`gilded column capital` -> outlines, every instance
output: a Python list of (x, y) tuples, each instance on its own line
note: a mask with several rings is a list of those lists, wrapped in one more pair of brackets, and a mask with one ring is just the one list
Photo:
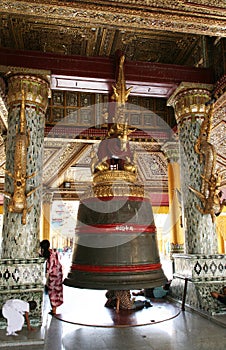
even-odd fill
[(170, 141), (163, 144), (161, 148), (167, 158), (168, 162), (172, 163), (174, 162), (178, 162), (180, 157), (179, 150), (179, 146), (178, 142), (174, 141), (175, 142)]
[(204, 116), (208, 113), (210, 106), (205, 104), (211, 99), (213, 86), (210, 84), (204, 84), (190, 83), (182, 82), (167, 101), (167, 105), (173, 107), (175, 112), (176, 121), (179, 123), (185, 118), (192, 118), (192, 116), (200, 116), (200, 117)]
[(45, 204), (52, 204), (53, 198), (53, 192), (44, 192), (42, 196), (42, 203)]
[(7, 101), (9, 106), (18, 102), (20, 103), (22, 99), (22, 91), (24, 91), (25, 97), (25, 103), (32, 103), (41, 107), (45, 112), (48, 104), (48, 98), (50, 89), (48, 80), (38, 76), (18, 74), (8, 76), (8, 96)]

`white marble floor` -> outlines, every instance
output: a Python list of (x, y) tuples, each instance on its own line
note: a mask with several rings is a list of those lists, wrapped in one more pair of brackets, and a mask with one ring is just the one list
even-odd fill
[[(60, 320), (48, 314), (48, 300), (46, 303), (46, 332), (44, 332), (44, 328), (35, 330), (36, 332), (29, 333), (25, 327), (18, 337), (6, 337), (5, 330), (0, 330), (0, 349), (8, 350), (10, 349), (23, 350), (123, 350), (125, 349), (136, 350), (222, 350), (226, 348), (226, 315), (224, 316), (208, 319), (194, 312), (188, 311), (180, 312), (175, 317), (165, 320), (160, 316), (161, 322), (154, 323), (143, 326), (129, 327), (100, 327), (79, 325)], [(72, 301), (75, 291), (67, 286), (68, 289), (65, 294), (65, 305), (59, 309), (62, 313), (74, 303)], [(94, 315), (90, 315), (91, 310), (84, 305), (84, 312), (87, 325)], [(150, 316), (150, 320), (152, 315), (152, 308), (149, 308)], [(160, 306), (159, 313), (163, 312)], [(172, 308), (170, 302), (168, 307)], [(104, 298), (102, 300), (104, 304)]]
[[(77, 293), (73, 288), (65, 287), (64, 299), (64, 303), (58, 310), (62, 317), (63, 321), (48, 314), (50, 307), (48, 297), (45, 297), (45, 310), (43, 320), (43, 327), (41, 327), (34, 332), (28, 332), (25, 326), (17, 337), (7, 337), (5, 330), (0, 329), (0, 350), (94, 350), (122, 350), (126, 349), (135, 350), (225, 350), (226, 346), (226, 315), (211, 317), (209, 319), (189, 310), (183, 311), (176, 305), (169, 302), (159, 305), (154, 305), (143, 313), (145, 320), (154, 320), (157, 322), (146, 322), (146, 326), (124, 327), (106, 327), (106, 323), (103, 322), (104, 327), (100, 327), (102, 323), (101, 318), (106, 316), (106, 310), (104, 310), (104, 301), (105, 303), (104, 291), (99, 293), (95, 291), (91, 293), (94, 298), (95, 307), (91, 309), (88, 303), (84, 303), (84, 296), (90, 297), (90, 291), (86, 295), (86, 290), (81, 290)], [(169, 261), (163, 261), (164, 270), (168, 278), (171, 278), (171, 265)], [(78, 313), (78, 308), (80, 313), (79, 317), (70, 317), (70, 313)], [(89, 326), (80, 324), (70, 323), (74, 320), (75, 322), (81, 320)], [(141, 316), (137, 314), (135, 316), (139, 322)], [(98, 294), (102, 301), (98, 304)], [(172, 317), (165, 317), (171, 314), (172, 312)], [(76, 306), (76, 302), (82, 305)], [(96, 326), (96, 321), (100, 323)], [(67, 272), (67, 263), (65, 273)]]

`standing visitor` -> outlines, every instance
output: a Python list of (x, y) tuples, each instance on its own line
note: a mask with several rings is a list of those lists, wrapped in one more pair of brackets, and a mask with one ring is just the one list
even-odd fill
[(62, 266), (59, 260), (58, 254), (56, 250), (50, 249), (50, 242), (47, 240), (43, 240), (40, 244), (41, 252), (41, 256), (45, 258), (46, 260), (46, 287), (50, 301), (50, 302), (52, 309), (50, 313), (53, 315), (57, 314), (56, 313), (56, 308), (59, 306), (63, 303), (63, 275)]

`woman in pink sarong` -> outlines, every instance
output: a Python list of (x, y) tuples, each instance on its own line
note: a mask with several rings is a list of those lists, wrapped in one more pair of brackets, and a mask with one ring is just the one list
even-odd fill
[(56, 308), (62, 304), (63, 302), (63, 275), (62, 266), (59, 260), (58, 253), (52, 249), (50, 249), (50, 243), (48, 240), (44, 240), (40, 243), (41, 251), (41, 256), (43, 256), (46, 260), (46, 283), (48, 294), (50, 300), (51, 306), (52, 307), (51, 314), (56, 314)]

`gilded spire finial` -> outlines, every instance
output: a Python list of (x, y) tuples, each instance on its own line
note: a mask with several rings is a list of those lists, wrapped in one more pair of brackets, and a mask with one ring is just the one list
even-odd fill
[(127, 90), (126, 85), (126, 84), (124, 76), (124, 67), (125, 57), (126, 56), (122, 55), (119, 60), (119, 66), (117, 82), (116, 81), (115, 87), (113, 84), (112, 87), (114, 92), (112, 96), (112, 99), (116, 101), (118, 107), (124, 106), (128, 99), (129, 94), (133, 87), (128, 88)]
[[(113, 123), (109, 125), (108, 133), (105, 139), (98, 145), (97, 158), (93, 149), (91, 152), (91, 170), (94, 176), (96, 182), (101, 172), (107, 178), (113, 178), (118, 180), (123, 178), (130, 178), (132, 183), (136, 181), (137, 170), (134, 162), (135, 158), (130, 148), (128, 136), (133, 130), (128, 128), (128, 123), (126, 113), (125, 105), (132, 87), (127, 89), (124, 76), (124, 66), (125, 56), (120, 54), (117, 80), (115, 86), (113, 86), (114, 93), (112, 97), (116, 102), (116, 108)], [(102, 175), (99, 179), (103, 180)]]

